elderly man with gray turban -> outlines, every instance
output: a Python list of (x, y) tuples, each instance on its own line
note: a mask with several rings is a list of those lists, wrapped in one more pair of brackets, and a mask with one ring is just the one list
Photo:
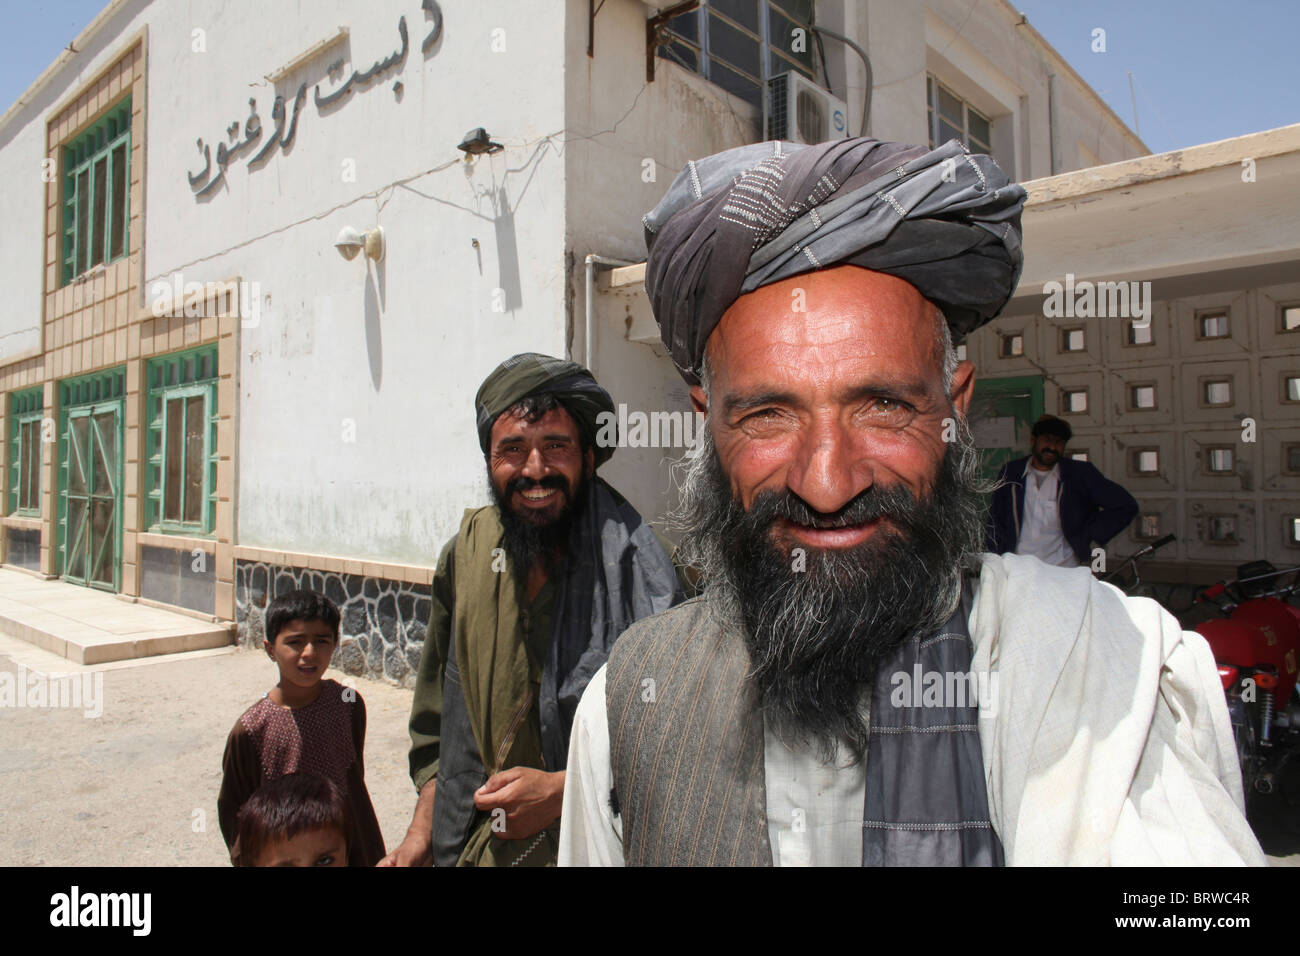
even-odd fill
[(810, 146), (762, 142), (687, 164), (646, 224), (646, 289), (667, 349), (708, 421), (702, 452), (688, 461), (681, 492), (682, 551), (707, 583), (703, 595), (630, 627), (591, 681), (575, 716), (561, 826), (560, 865), (946, 865), (1262, 863), (1262, 854), (1244, 818), (1242, 789), (1224, 699), (1208, 647), (1151, 601), (1128, 598), (1082, 569), (1054, 568), (1026, 556), (982, 554), (986, 490), (966, 420), (975, 374), (952, 345), (999, 313), (1013, 294), (1022, 264), (1020, 216), (1026, 193), (987, 156), (971, 155), (955, 140), (935, 150), (862, 138)]
[(406, 838), (380, 865), (554, 865), (570, 729), (579, 699), (617, 637), (636, 619), (665, 610), (682, 599), (681, 580), (662, 542), (629, 503), (595, 473), (615, 449), (596, 440), (599, 415), (614, 412), (612, 399), (587, 370), (573, 362), (526, 352), (503, 361), (484, 381), (475, 399), (477, 426), (494, 504), (466, 511), (458, 533), (443, 548), (432, 584), (432, 610), (412, 704), (410, 772), (420, 798)]

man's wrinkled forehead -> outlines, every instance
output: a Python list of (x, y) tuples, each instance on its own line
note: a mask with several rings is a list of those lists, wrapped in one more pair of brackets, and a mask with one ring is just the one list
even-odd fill
[(833, 375), (835, 367), (866, 362), (888, 368), (900, 364), (943, 368), (944, 314), (905, 280), (849, 264), (809, 273), (767, 285), (739, 297), (727, 310), (706, 343), (705, 362), (709, 374), (734, 376), (746, 369), (757, 373), (786, 372), (816, 366), (823, 376)]

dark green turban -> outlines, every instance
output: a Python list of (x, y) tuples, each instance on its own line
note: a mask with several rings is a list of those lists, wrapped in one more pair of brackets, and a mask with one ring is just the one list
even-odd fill
[(613, 446), (603, 447), (597, 444), (598, 418), (601, 412), (615, 413), (612, 399), (586, 368), (573, 362), (537, 353), (521, 353), (504, 361), (484, 380), (475, 398), (478, 431), (481, 448), (486, 455), (489, 447), (491, 430), (497, 418), (522, 400), (534, 396), (553, 395), (576, 422), (584, 443), (593, 448), (597, 468), (610, 458), (614, 450)]

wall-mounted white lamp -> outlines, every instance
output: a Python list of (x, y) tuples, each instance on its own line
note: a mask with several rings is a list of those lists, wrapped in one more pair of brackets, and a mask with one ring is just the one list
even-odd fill
[(350, 226), (345, 226), (337, 236), (335, 246), (342, 257), (349, 261), (353, 260), (363, 248), (368, 258), (377, 261), (382, 260), (384, 253), (384, 240), (382, 227), (378, 226), (363, 233)]

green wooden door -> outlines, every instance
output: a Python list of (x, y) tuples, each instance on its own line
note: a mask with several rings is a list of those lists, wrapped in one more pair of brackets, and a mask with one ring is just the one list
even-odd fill
[(981, 449), (981, 470), (986, 478), (995, 478), (1004, 462), (1029, 454), (1030, 430), (1034, 421), (1043, 414), (1043, 380), (1041, 376), (1021, 376), (986, 380), (977, 378), (970, 419), (977, 446)]
[(64, 435), (63, 520), (60, 528), (63, 576), (67, 581), (113, 591), (120, 590), (122, 487), (122, 402), (116, 401), (72, 408), (67, 411)]

